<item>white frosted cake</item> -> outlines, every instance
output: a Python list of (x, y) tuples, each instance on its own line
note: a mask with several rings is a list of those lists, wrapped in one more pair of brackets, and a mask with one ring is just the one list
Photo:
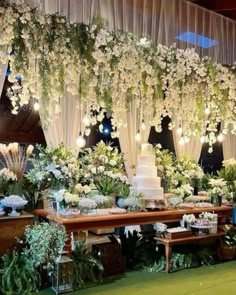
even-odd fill
[(157, 168), (155, 165), (155, 157), (153, 154), (153, 146), (148, 143), (143, 143), (141, 149), (141, 153), (138, 157), (138, 161), (136, 171), (136, 176), (133, 177), (132, 182), (132, 186), (131, 190), (139, 193), (143, 193), (145, 201), (155, 201), (164, 200), (163, 188), (161, 188), (161, 183), (160, 179), (157, 175)]

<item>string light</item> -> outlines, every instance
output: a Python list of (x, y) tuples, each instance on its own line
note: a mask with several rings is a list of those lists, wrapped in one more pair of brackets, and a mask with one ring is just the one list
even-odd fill
[(80, 131), (79, 134), (79, 135), (76, 141), (76, 145), (77, 144), (79, 148), (83, 148), (86, 144), (86, 142), (84, 138), (82, 136)]
[(224, 138), (224, 136), (221, 132), (217, 137), (217, 141), (219, 142), (223, 142)]
[(37, 111), (40, 109), (40, 104), (37, 102), (35, 102), (34, 105), (34, 110)]
[(142, 141), (141, 140), (141, 135), (139, 129), (135, 136), (135, 140), (138, 142)]
[(85, 126), (89, 126), (90, 124), (90, 120), (89, 116), (85, 113), (85, 116), (83, 118), (83, 122)]
[(141, 128), (143, 131), (147, 128), (146, 127), (143, 119), (141, 126)]

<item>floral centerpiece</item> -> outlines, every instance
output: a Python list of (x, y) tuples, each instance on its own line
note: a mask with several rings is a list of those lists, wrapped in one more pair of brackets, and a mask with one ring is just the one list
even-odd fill
[(39, 192), (42, 192), (49, 189), (53, 190), (64, 189), (71, 191), (80, 180), (80, 165), (75, 151), (65, 147), (62, 143), (56, 148), (46, 148), (38, 147), (39, 151), (38, 155), (35, 155), (31, 161), (33, 167), (27, 172), (26, 176), (30, 182), (34, 185)]
[(124, 206), (127, 207), (129, 211), (139, 211), (143, 208), (144, 204), (143, 193), (131, 192), (129, 196), (124, 200)]
[(209, 184), (211, 188), (210, 189), (208, 192), (208, 194), (211, 200), (212, 204), (213, 204), (216, 206), (221, 206), (222, 202), (222, 198), (228, 196), (227, 182), (224, 179), (220, 178), (216, 179), (212, 178), (211, 180), (210, 178)]
[(183, 221), (186, 227), (189, 228), (191, 227), (191, 223), (192, 225), (196, 220), (196, 218), (194, 214), (184, 214), (182, 218)]
[(92, 149), (91, 148), (85, 149), (81, 152), (80, 158), (81, 164), (84, 172), (83, 175), (83, 180), (85, 183), (89, 182), (94, 184), (99, 193), (105, 196), (116, 197), (116, 196), (127, 197), (129, 194), (129, 183), (128, 179), (125, 174), (125, 171), (123, 154), (119, 152), (117, 148), (105, 143), (101, 141)]
[(229, 198), (233, 203), (235, 206), (236, 202), (236, 160), (234, 159), (230, 159), (228, 160), (224, 160), (222, 169), (219, 171), (218, 176), (226, 181), (228, 190), (229, 192)]
[(183, 200), (187, 197), (192, 195), (193, 191), (193, 189), (190, 184), (182, 184), (182, 185), (174, 190), (173, 189), (174, 194)]
[(173, 182), (174, 180), (175, 185), (187, 184), (190, 183), (191, 185), (195, 190), (195, 194), (197, 194), (197, 190), (199, 189), (201, 185), (201, 181), (204, 175), (204, 173), (202, 169), (198, 164), (198, 163), (186, 155), (182, 155), (182, 156), (177, 159), (176, 158), (175, 167), (175, 171)]
[(156, 159), (157, 173), (158, 175), (161, 179), (161, 185), (163, 188), (165, 193), (170, 192), (171, 189), (173, 185), (172, 179), (173, 179), (175, 171), (175, 158), (173, 154), (168, 150), (162, 148), (160, 144), (157, 144), (154, 148), (154, 152)]

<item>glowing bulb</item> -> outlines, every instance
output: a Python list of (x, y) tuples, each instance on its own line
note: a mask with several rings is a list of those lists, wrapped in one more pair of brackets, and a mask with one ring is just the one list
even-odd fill
[(144, 121), (142, 121), (141, 128), (143, 131), (147, 128), (146, 127)]
[(200, 141), (202, 144), (205, 143), (205, 136), (203, 134), (200, 138)]
[(35, 102), (34, 105), (34, 110), (37, 111), (40, 109), (40, 106), (38, 102)]
[(84, 138), (82, 137), (81, 132), (80, 132), (78, 137), (76, 141), (77, 144), (79, 148), (83, 148), (85, 146), (86, 142)]
[(209, 115), (210, 113), (210, 108), (208, 107), (206, 107), (204, 112), (205, 112), (206, 115)]
[(182, 129), (180, 126), (176, 131), (177, 134), (181, 135), (183, 130)]
[(185, 144), (185, 140), (184, 137), (181, 137), (179, 141), (180, 146), (181, 145), (184, 145)]
[(224, 138), (224, 136), (221, 132), (217, 137), (218, 142), (223, 142)]
[(138, 142), (142, 141), (141, 140), (141, 135), (139, 129), (137, 133), (135, 136), (135, 140)]
[(90, 119), (88, 115), (86, 113), (85, 116), (83, 118), (83, 122), (85, 126), (89, 126), (90, 124)]

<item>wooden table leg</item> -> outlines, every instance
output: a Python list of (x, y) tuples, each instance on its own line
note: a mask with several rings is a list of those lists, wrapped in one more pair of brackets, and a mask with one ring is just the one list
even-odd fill
[(172, 252), (172, 248), (170, 244), (166, 244), (165, 246), (165, 250), (166, 264), (166, 272), (169, 273), (170, 271), (170, 263)]

